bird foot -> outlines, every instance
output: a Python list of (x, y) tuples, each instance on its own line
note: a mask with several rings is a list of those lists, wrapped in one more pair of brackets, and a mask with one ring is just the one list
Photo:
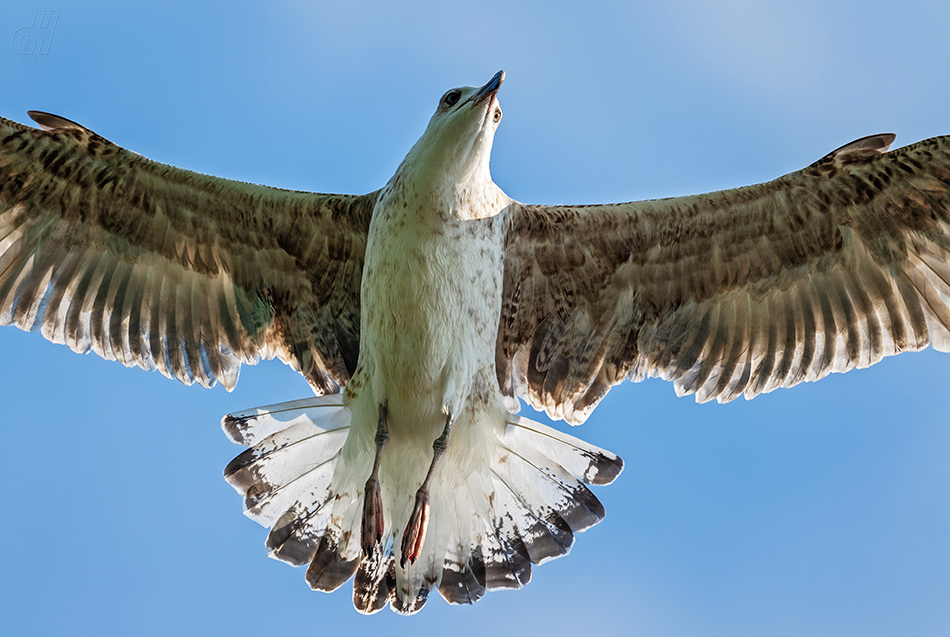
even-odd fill
[(384, 529), (381, 495), (378, 481), (375, 477), (371, 477), (367, 480), (364, 490), (364, 502), (361, 529), (361, 548), (364, 556), (369, 556), (376, 544), (380, 543)]
[(425, 539), (427, 528), (430, 508), (428, 491), (421, 488), (416, 495), (415, 505), (402, 538), (400, 567), (404, 568), (407, 561), (412, 565), (421, 554)]

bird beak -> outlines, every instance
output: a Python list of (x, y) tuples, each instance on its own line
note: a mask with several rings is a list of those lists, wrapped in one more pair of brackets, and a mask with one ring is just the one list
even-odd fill
[(485, 85), (479, 89), (472, 99), (473, 103), (477, 104), (481, 102), (485, 99), (495, 95), (499, 89), (505, 77), (505, 72), (502, 70), (495, 74), (491, 80)]

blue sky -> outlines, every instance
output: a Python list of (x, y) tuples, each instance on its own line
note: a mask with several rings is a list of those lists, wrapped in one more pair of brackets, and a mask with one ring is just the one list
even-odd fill
[[(672, 386), (657, 380), (615, 388), (584, 427), (571, 432), (623, 455), (628, 467), (615, 485), (596, 490), (609, 512), (604, 522), (580, 536), (571, 555), (540, 567), (524, 591), (491, 593), (473, 607), (450, 607), (437, 597), (416, 617), (360, 616), (351, 608), (349, 587), (332, 595), (310, 592), (300, 571), (266, 558), (264, 529), (242, 516), (239, 498), (220, 476), (224, 465), (241, 450), (226, 440), (217, 423), (229, 411), (308, 396), (307, 383), (276, 361), (244, 369), (237, 391), (202, 390), (47, 343), (38, 335), (0, 327), (0, 381), (4, 499), (0, 524), (0, 632), (7, 634), (241, 634), (368, 630), (420, 634), (449, 626), (457, 636), (509, 629), (560, 635), (579, 631), (647, 635), (946, 635), (950, 629), (950, 357), (930, 351), (889, 359), (873, 368), (723, 406), (675, 398)], [(14, 1), (0, 11), (0, 115), (26, 122), (26, 109), (47, 110), (70, 118), (147, 157), (201, 172), (288, 188), (333, 192), (368, 192), (385, 183), (449, 87), (484, 83), (500, 68), (508, 75), (499, 97), (506, 115), (495, 140), (492, 175), (511, 197), (530, 203), (596, 203), (690, 194), (764, 181), (799, 168), (854, 138), (877, 132), (898, 132), (897, 146), (950, 131), (949, 5), (945, 2), (620, 3), (582, 9), (574, 2), (531, 4), (487, 1), (414, 7), (353, 1), (344, 8), (316, 3), (224, 4), (204, 8), (169, 1), (157, 9), (132, 3), (61, 2), (45, 5)], [(37, 9), (61, 10), (46, 61), (23, 61), (11, 44), (18, 29), (29, 26)]]

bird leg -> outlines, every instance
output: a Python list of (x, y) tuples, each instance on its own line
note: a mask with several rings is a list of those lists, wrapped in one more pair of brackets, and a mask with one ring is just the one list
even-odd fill
[(382, 454), (389, 440), (389, 430), (386, 406), (380, 404), (377, 429), (375, 438), (376, 450), (372, 471), (364, 487), (364, 498), (361, 531), (361, 548), (364, 556), (369, 556), (375, 545), (380, 542), (384, 531), (384, 523), (381, 496), (378, 478)]
[(442, 434), (433, 443), (433, 457), (427, 473), (422, 484), (416, 493), (415, 504), (402, 538), (400, 567), (405, 567), (406, 562), (413, 564), (421, 554), (427, 530), (430, 506), (429, 501), (429, 487), (436, 466), (440, 458), (446, 450), (453, 421), (451, 414), (449, 414)]

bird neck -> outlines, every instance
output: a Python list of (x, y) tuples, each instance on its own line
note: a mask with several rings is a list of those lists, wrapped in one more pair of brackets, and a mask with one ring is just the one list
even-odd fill
[(409, 153), (386, 188), (392, 196), (405, 202), (410, 209), (438, 211), (442, 220), (451, 217), (462, 220), (480, 219), (494, 216), (501, 212), (510, 200), (491, 178), (487, 158), (483, 161), (457, 162), (443, 157), (441, 164), (434, 156)]

